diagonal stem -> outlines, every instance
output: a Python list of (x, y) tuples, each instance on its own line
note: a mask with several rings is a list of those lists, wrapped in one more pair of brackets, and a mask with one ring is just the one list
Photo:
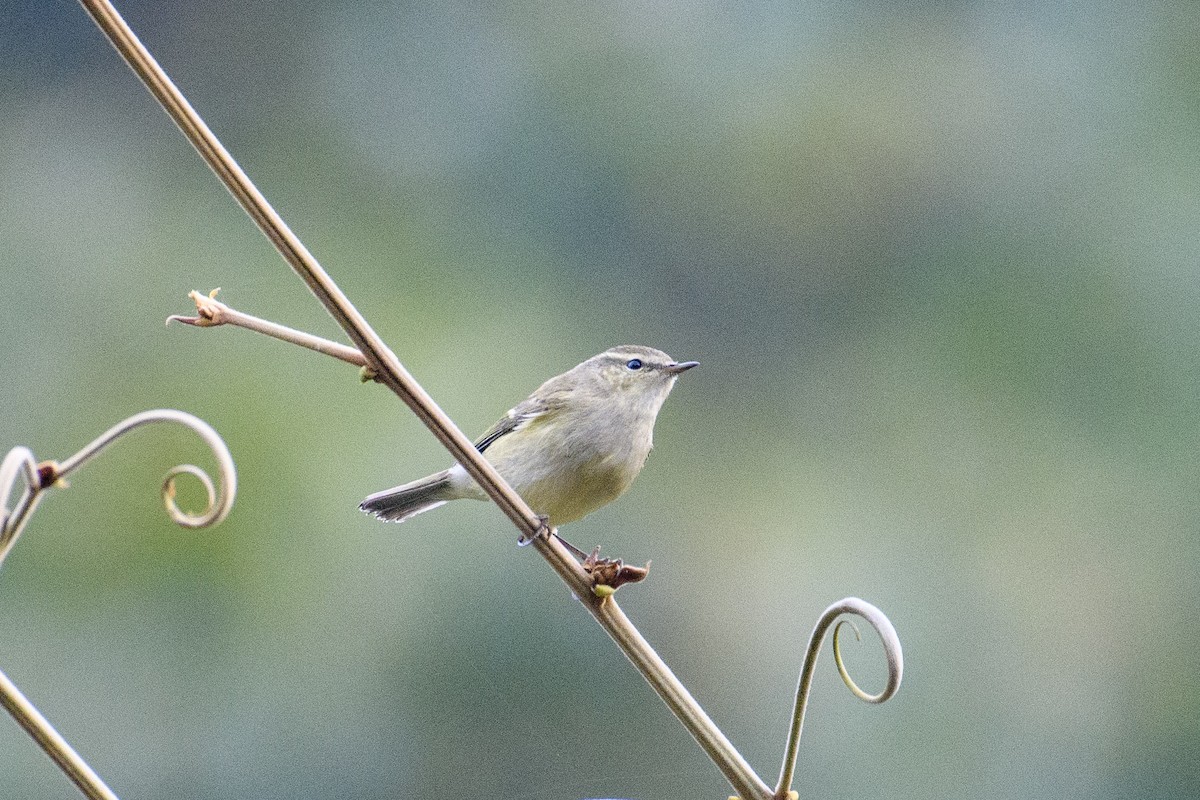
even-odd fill
[(290, 266), (301, 277), (378, 374), (379, 380), (398, 395), (464, 467), (522, 532), (531, 538), (538, 532), (540, 523), (535, 514), (475, 449), (472, 444), (419, 385), (265, 198), (110, 3), (105, 0), (81, 0), (82, 5), (237, 201)]
[(80, 790), (91, 800), (118, 800), (117, 796), (78, 754), (4, 673), (0, 671), (0, 704), (41, 747)]
[(520, 531), (523, 539), (528, 539), (628, 657), (745, 800), (771, 797), (771, 792), (617, 606), (614, 599), (596, 597), (590, 577), (556, 538), (539, 536), (541, 520), (475, 448), (471, 442), (414, 379), (254, 185), (108, 0), (79, 0), (89, 14), (250, 217), (338, 323), (366, 359), (377, 379), (400, 397)]

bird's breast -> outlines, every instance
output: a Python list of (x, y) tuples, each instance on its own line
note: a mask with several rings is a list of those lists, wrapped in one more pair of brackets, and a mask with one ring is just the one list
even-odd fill
[(528, 437), (521, 447), (506, 447), (507, 442), (500, 440), (486, 454), (501, 473), (534, 510), (548, 516), (552, 525), (561, 525), (579, 519), (615, 499), (625, 492), (641, 470), (651, 447), (649, 431), (643, 428), (625, 426), (616, 420), (581, 417), (576, 419), (562, 419), (540, 431), (535, 423), (523, 432)]
[(640, 464), (634, 466), (626, 462), (614, 462), (601, 457), (592, 460), (572, 463), (570, 467), (553, 470), (517, 489), (534, 510), (549, 516), (551, 524), (556, 526), (577, 520), (614, 500), (627, 490), (640, 469)]

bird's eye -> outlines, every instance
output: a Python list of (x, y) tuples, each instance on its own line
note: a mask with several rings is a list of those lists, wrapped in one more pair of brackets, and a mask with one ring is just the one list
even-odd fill
[(630, 360), (626, 363), (627, 368), (634, 371), (641, 369), (643, 366), (643, 362), (639, 359), (635, 358)]

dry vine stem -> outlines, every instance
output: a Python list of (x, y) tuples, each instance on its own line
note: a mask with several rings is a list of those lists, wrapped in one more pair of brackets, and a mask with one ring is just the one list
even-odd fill
[[(0, 564), (9, 553), (48, 488), (65, 485), (64, 479), (89, 462), (110, 444), (134, 429), (156, 422), (172, 422), (184, 425), (199, 434), (210, 449), (218, 465), (219, 485), (215, 487), (207, 473), (190, 464), (176, 466), (168, 471), (162, 486), (164, 504), (173, 521), (184, 527), (197, 528), (217, 524), (229, 513), (236, 491), (236, 474), (232, 457), (220, 436), (206, 423), (190, 414), (167, 408), (139, 413), (118, 423), (75, 454), (61, 462), (36, 462), (29, 448), (19, 446), (12, 449), (0, 464)], [(0, 671), (0, 704), (40, 746), (85, 795), (93, 800), (118, 800), (113, 792), (4, 673)], [(201, 514), (184, 513), (175, 503), (175, 479), (184, 472), (198, 478), (206, 490), (209, 504)], [(11, 508), (8, 503), (20, 482), (24, 488)]]
[(235, 198), (346, 333), (378, 380), (399, 396), (477, 482), (519, 530), (523, 539), (528, 539), (628, 657), (745, 800), (766, 800), (776, 795), (753, 770), (626, 617), (612, 597), (602, 598), (593, 593), (593, 582), (573, 556), (553, 537), (539, 537), (540, 521), (534, 512), (508, 485), (465, 436), (423, 390), (262, 195), (107, 0), (79, 0), (112, 43)]

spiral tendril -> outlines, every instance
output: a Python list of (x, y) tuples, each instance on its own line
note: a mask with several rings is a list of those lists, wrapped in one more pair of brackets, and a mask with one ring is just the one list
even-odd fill
[[(890, 620), (875, 606), (860, 599), (851, 597), (834, 603), (823, 612), (812, 631), (798, 683), (790, 731), (775, 797), (787, 797), (791, 790), (806, 706), (809, 695), (817, 657), (830, 627), (833, 626), (833, 650), (836, 667), (843, 682), (856, 697), (866, 702), (878, 704), (890, 699), (899, 689), (903, 671), (903, 655), (899, 638)], [(845, 665), (840, 646), (840, 632), (843, 625), (849, 625), (860, 642), (861, 636), (857, 626), (850, 620), (837, 620), (844, 614), (854, 614), (866, 620), (877, 632), (883, 645), (888, 668), (888, 679), (883, 689), (878, 694), (871, 694), (861, 689), (851, 677)]]
[[(173, 467), (163, 479), (162, 494), (167, 513), (175, 523), (183, 527), (192, 528), (202, 528), (211, 524), (210, 518), (216, 507), (216, 490), (208, 474), (195, 465), (187, 464)], [(199, 480), (205, 490), (207, 497), (205, 511), (200, 514), (192, 514), (181, 510), (175, 501), (176, 491), (176, 477), (183, 474), (191, 475)]]
[[(176, 524), (189, 528), (203, 528), (223, 521), (231, 508), (236, 492), (236, 470), (227, 446), (211, 426), (191, 414), (171, 409), (157, 409), (136, 414), (115, 425), (72, 456), (60, 462), (37, 463), (30, 449), (22, 446), (14, 447), (0, 464), (0, 565), (11, 549), (46, 489), (54, 485), (90, 461), (114, 441), (138, 427), (159, 422), (174, 422), (195, 431), (210, 449), (218, 467), (218, 484), (201, 468), (189, 464), (179, 465), (168, 471), (162, 486), (162, 495), (167, 512)], [(203, 512), (195, 514), (182, 511), (175, 502), (176, 477), (187, 473), (200, 481), (207, 495), (207, 503)], [(11, 507), (8, 503), (22, 481), (21, 494)]]

